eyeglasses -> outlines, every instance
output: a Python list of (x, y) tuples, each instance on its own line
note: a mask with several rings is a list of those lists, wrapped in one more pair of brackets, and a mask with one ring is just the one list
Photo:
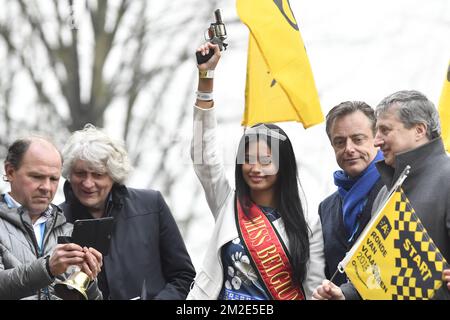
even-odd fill
[(278, 132), (273, 129), (271, 129), (264, 124), (263, 124), (258, 125), (258, 126), (246, 129), (244, 134), (247, 136), (248, 135), (263, 135), (267, 136), (283, 141), (284, 141), (288, 138), (286, 136)]

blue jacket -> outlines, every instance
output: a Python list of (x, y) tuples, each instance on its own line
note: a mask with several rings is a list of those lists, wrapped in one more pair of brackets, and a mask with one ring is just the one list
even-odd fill
[[(106, 289), (99, 276), (99, 285), (103, 292), (106, 299), (130, 299), (139, 296), (145, 295), (147, 299), (168, 299), (172, 300), (185, 299), (195, 275), (195, 271), (181, 235), (174, 219), (160, 192), (152, 190), (143, 190), (128, 188), (122, 185), (114, 185), (112, 191), (112, 199), (108, 202), (106, 216), (114, 216), (114, 228), (108, 255), (104, 257), (103, 277), (106, 276), (107, 287)], [(66, 200), (61, 206), (68, 221), (72, 222), (78, 219), (87, 219), (92, 217), (85, 207), (78, 201), (74, 195), (69, 182), (65, 183), (64, 189)], [(145, 279), (145, 290), (142, 289)]]
[[(325, 274), (327, 279), (331, 279), (337, 269), (338, 264), (344, 257), (358, 238), (362, 231), (369, 221), (371, 217), (372, 205), (379, 191), (383, 185), (380, 178), (369, 193), (368, 199), (361, 216), (360, 226), (351, 242), (347, 242), (348, 236), (343, 222), (342, 201), (337, 191), (320, 203), (319, 208), (319, 214), (322, 225), (322, 230), (324, 241), (325, 267)], [(347, 280), (345, 273), (338, 273), (332, 281), (338, 286), (348, 281)]]

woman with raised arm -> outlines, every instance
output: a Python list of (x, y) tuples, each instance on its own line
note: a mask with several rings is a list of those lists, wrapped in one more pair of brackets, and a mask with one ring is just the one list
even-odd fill
[(208, 247), (201, 271), (198, 273), (187, 299), (262, 300), (294, 300), (310, 298), (313, 290), (324, 278), (324, 261), (322, 236), (319, 223), (308, 226), (300, 198), (296, 160), (290, 140), (282, 129), (272, 124), (260, 124), (246, 130), (240, 141), (236, 160), (234, 189), (225, 176), (224, 166), (217, 152), (215, 107), (212, 97), (214, 70), (220, 58), (220, 52), (217, 45), (206, 43), (196, 50), (203, 55), (208, 54), (210, 50), (214, 50), (214, 55), (206, 62), (198, 65), (199, 79), (196, 104), (194, 108), (194, 131), (191, 154), (194, 164), (195, 171), (204, 188), (207, 201), (215, 220), (213, 235)]

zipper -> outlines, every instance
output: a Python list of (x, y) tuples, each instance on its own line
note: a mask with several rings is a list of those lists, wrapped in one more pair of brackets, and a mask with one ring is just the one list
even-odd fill
[(46, 249), (46, 245), (47, 243), (51, 232), (50, 231), (54, 230), (57, 220), (57, 214), (54, 212), (58, 209), (53, 208), (51, 215), (55, 214), (54, 215), (54, 218), (51, 225), (49, 229), (48, 230), (46, 226), (45, 230), (44, 237), (42, 241), (42, 255), (40, 256), (43, 256), (44, 250), (45, 247)]
[[(39, 247), (37, 241), (34, 231), (23, 219), (23, 214), (22, 214), (20, 215), (21, 221), (32, 241), (35, 252), (35, 254), (38, 259), (43, 256), (45, 246), (48, 241), (50, 233), (49, 231), (53, 230), (56, 224), (57, 217), (56, 213), (54, 218), (50, 229), (48, 231), (46, 226), (44, 234), (44, 238), (42, 241), (42, 247), (40, 251), (39, 252)], [(38, 292), (38, 300), (41, 300), (41, 289), (39, 289)], [(47, 289), (47, 297), (50, 301), (50, 294)], [(52, 214), (54, 213), (55, 209), (53, 209)]]
[[(51, 218), (53, 215), (53, 220), (51, 224), (50, 228), (47, 228), (47, 223), (45, 223), (45, 230), (44, 235), (42, 240), (40, 256), (44, 256), (46, 245), (48, 242), (51, 233), (54, 229), (56, 225), (57, 219), (57, 215), (56, 210), (58, 209), (52, 208), (52, 210), (50, 214)], [(51, 296), (49, 288), (49, 286), (47, 286), (43, 289), (45, 295), (48, 300), (51, 300)]]
[[(39, 258), (40, 256), (40, 255), (36, 238), (34, 232), (32, 228), (30, 229), (29, 225), (23, 220), (23, 214), (26, 214), (22, 211), (20, 215), (20, 217), (22, 224), (27, 232), (32, 241), (32, 242), (35, 252), (36, 257)], [(38, 289), (38, 300), (42, 300), (41, 297), (41, 289)]]
[(111, 216), (112, 211), (114, 207), (114, 204), (111, 197), (111, 200), (108, 200), (105, 211), (105, 215), (103, 216), (107, 217)]
[(20, 218), (21, 216), (21, 221), (26, 230), (32, 241), (33, 247), (34, 248), (36, 257), (38, 258), (41, 256), (39, 252), (39, 248), (38, 246), (36, 237), (33, 230), (23, 219), (23, 215), (21, 213)]

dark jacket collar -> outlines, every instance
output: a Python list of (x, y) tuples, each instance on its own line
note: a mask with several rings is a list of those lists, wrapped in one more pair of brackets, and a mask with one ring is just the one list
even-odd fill
[(416, 148), (396, 155), (394, 167), (387, 165), (384, 160), (376, 163), (377, 168), (380, 173), (381, 178), (387, 187), (391, 188), (392, 186), (399, 177), (403, 170), (408, 165), (412, 166), (409, 175), (414, 175), (421, 172), (432, 163), (434, 158), (445, 155), (445, 150), (441, 137), (434, 139), (427, 143)]
[[(82, 217), (78, 216), (73, 216), (74, 213), (78, 213), (83, 212), (87, 213), (88, 211), (79, 201), (76, 197), (69, 181), (66, 181), (63, 188), (65, 197), (65, 204), (69, 210), (65, 210), (65, 215), (69, 221), (73, 221), (77, 219), (82, 219), (89, 218), (89, 216)], [(125, 199), (129, 194), (128, 190), (126, 186), (121, 184), (115, 183), (112, 188), (110, 195), (108, 198), (111, 203), (114, 207), (122, 207)], [(105, 206), (108, 207), (109, 203)], [(79, 210), (73, 210), (77, 208)]]

